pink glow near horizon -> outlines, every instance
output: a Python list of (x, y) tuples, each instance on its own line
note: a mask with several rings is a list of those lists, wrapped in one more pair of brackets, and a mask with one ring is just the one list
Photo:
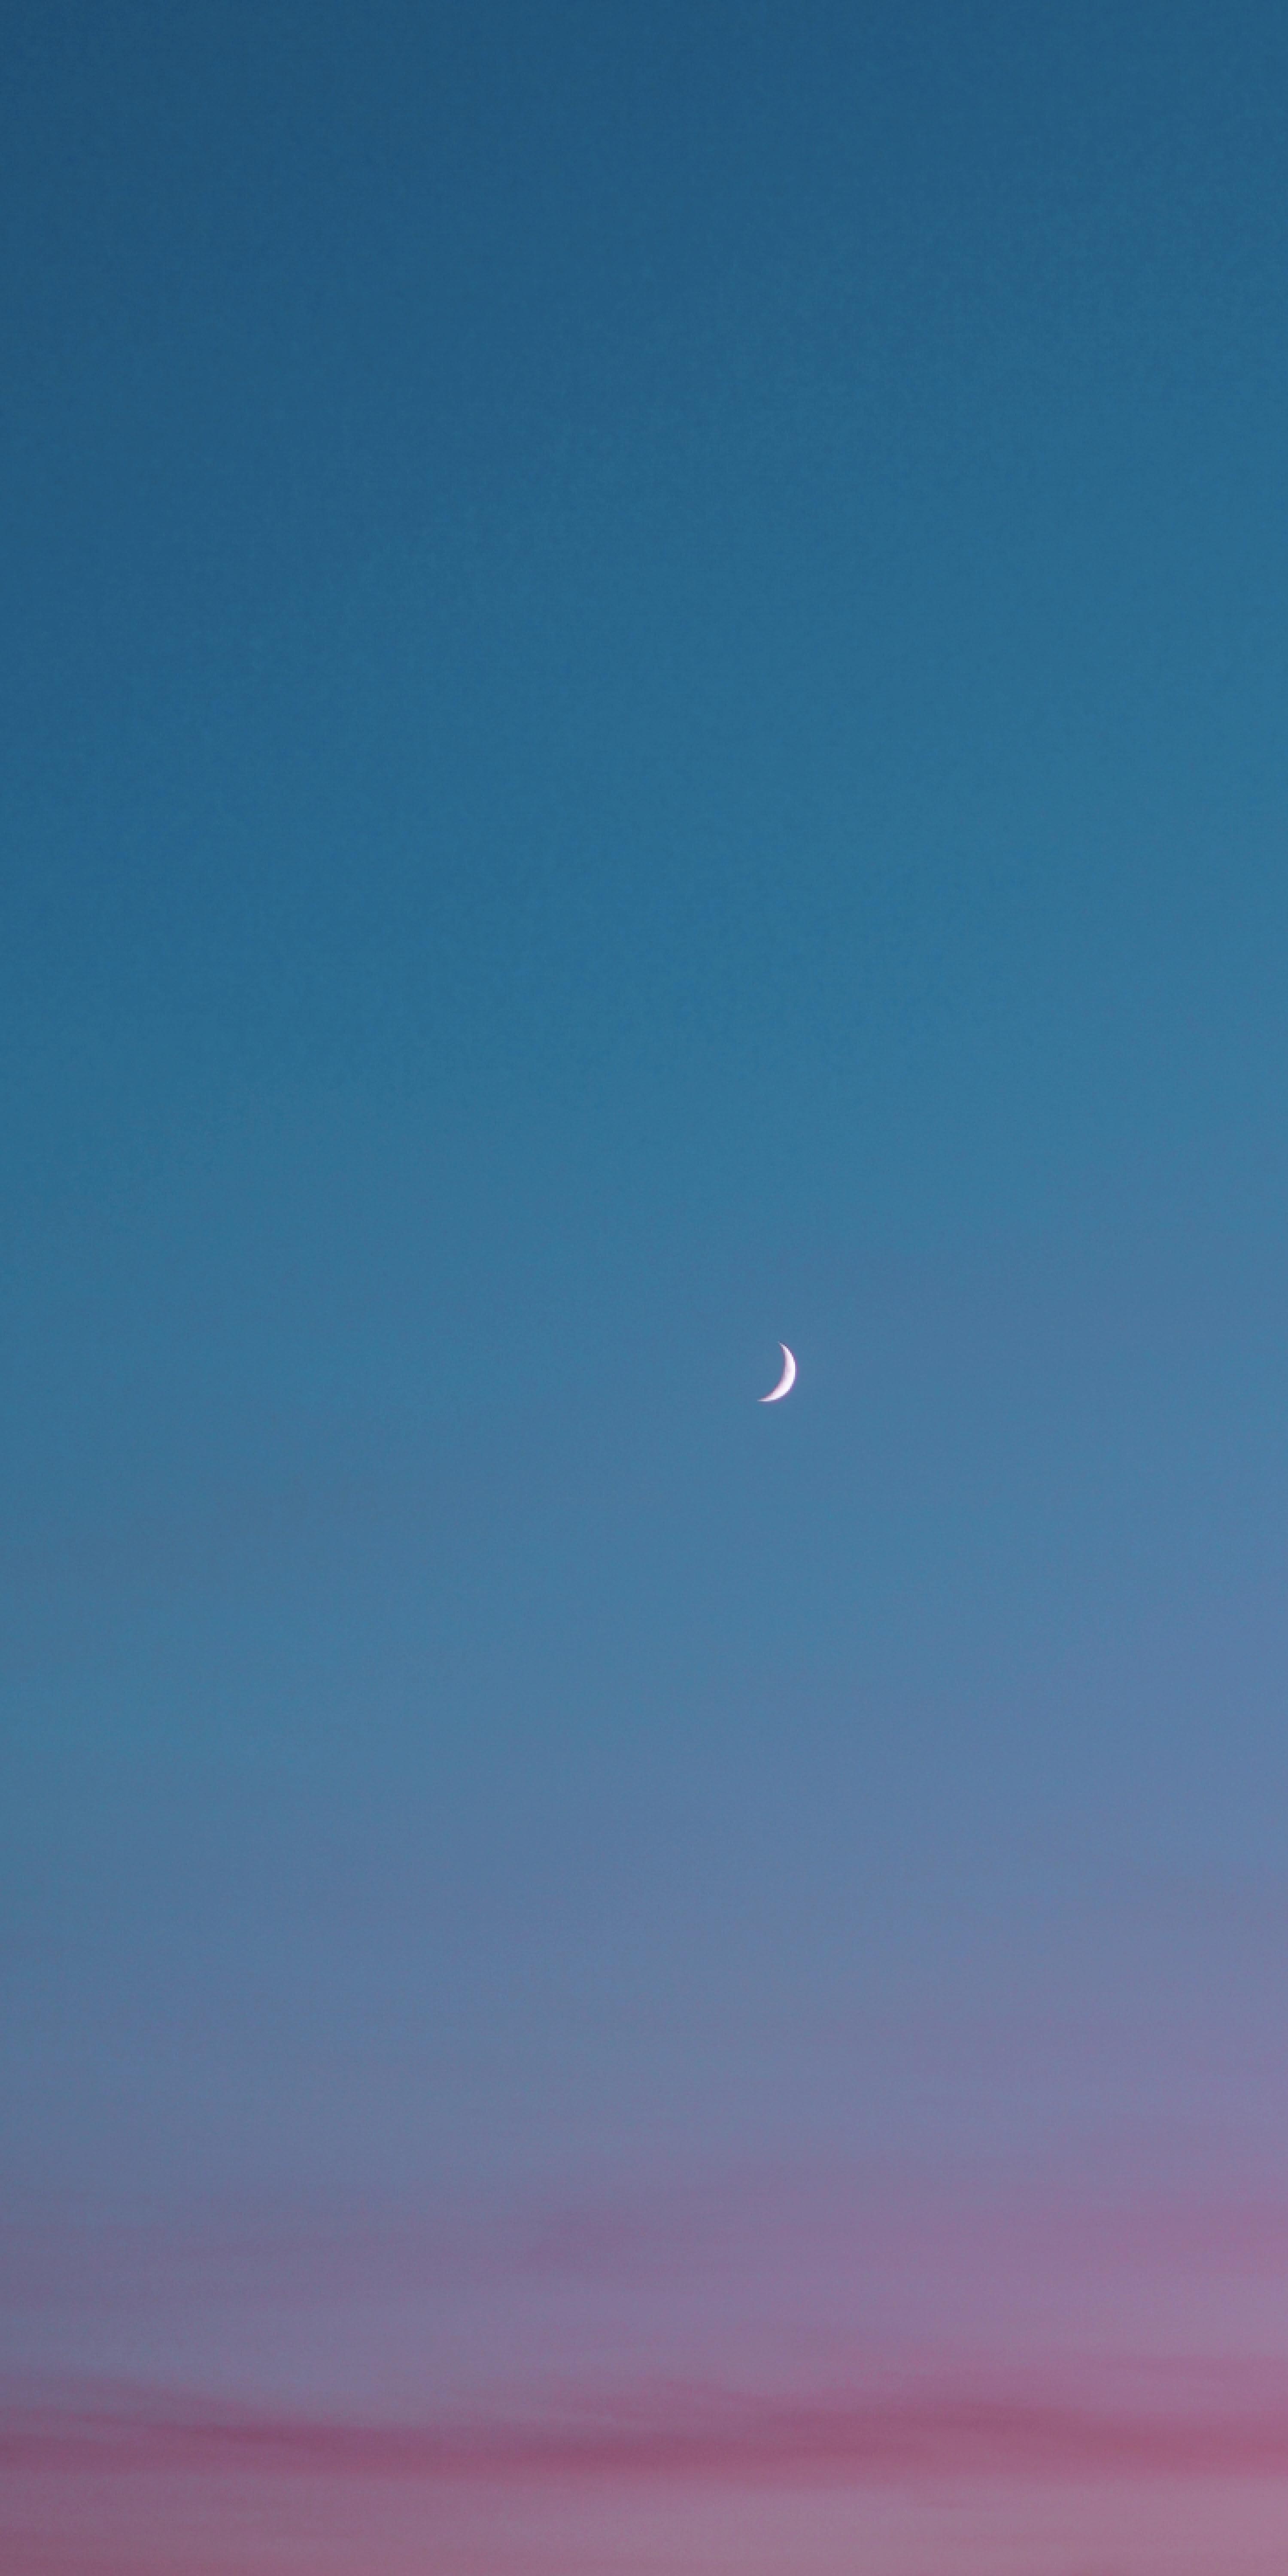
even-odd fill
[(25, 2372), (0, 2413), (0, 2560), (7, 2576), (359, 2576), (581, 2576), (923, 2576), (1268, 2576), (1288, 2559), (1288, 2213), (1272, 2199), (983, 2195), (774, 2176), (524, 2211), (442, 2210), (435, 2224), (228, 2225), (221, 2231), (23, 2229), (4, 2277), (10, 2314), (45, 2321), (44, 2377)]
[(315, 2576), (507, 2575), (629, 2571), (638, 2576), (832, 2576), (985, 2576), (1082, 2576), (1083, 2568), (1155, 2576), (1280, 2576), (1288, 2527), (1288, 2417), (1142, 2420), (941, 2402), (941, 2404), (770, 2424), (748, 2417), (696, 2435), (678, 2414), (605, 2438), (564, 2426), (506, 2444), (494, 2429), (471, 2437), (191, 2416), (11, 2426), (5, 2456), (4, 2565), (15, 2576), (259, 2576), (285, 2567)]

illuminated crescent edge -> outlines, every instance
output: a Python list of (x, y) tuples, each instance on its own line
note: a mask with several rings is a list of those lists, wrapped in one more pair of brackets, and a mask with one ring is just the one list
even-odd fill
[(784, 1357), (785, 1364), (779, 1383), (768, 1393), (757, 1400), (762, 1404), (776, 1402), (790, 1392), (794, 1384), (796, 1376), (796, 1363), (790, 1349), (784, 1344), (780, 1344)]

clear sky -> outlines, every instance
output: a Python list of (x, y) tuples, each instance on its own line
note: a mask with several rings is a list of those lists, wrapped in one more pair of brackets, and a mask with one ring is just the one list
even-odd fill
[[(1288, 2513), (1287, 1997), (1288, 879), (1285, 848), (1288, 21), (1265, 0), (184, 0), (8, 0), (0, 92), (2, 621), (0, 805), (3, 2237), (6, 2564), (65, 2576), (955, 2576), (1248, 2576), (1282, 2568)], [(89, 2494), (73, 2423), (90, 2398), (137, 2473)], [(800, 1380), (766, 1411), (784, 1340)]]

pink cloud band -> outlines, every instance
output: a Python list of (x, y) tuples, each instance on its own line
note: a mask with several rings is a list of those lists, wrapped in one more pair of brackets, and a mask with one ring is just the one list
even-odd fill
[(164, 2403), (10, 2405), (0, 2413), (0, 2469), (60, 2475), (123, 2473), (267, 2474), (420, 2481), (685, 2481), (788, 2486), (822, 2479), (869, 2486), (912, 2479), (1063, 2480), (1194, 2476), (1288, 2480), (1288, 2400), (1282, 2387), (1251, 2393), (1242, 2374), (1227, 2406), (1113, 2409), (1001, 2396), (986, 2399), (951, 2393), (805, 2403), (759, 2402), (703, 2390), (649, 2390), (611, 2409), (577, 2408), (543, 2420), (389, 2424)]

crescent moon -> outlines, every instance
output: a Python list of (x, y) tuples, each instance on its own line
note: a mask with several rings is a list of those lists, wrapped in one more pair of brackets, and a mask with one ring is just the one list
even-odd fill
[(786, 1396), (792, 1389), (796, 1376), (796, 1362), (790, 1349), (784, 1344), (779, 1344), (783, 1352), (784, 1366), (780, 1380), (770, 1392), (757, 1400), (763, 1404), (776, 1402)]

